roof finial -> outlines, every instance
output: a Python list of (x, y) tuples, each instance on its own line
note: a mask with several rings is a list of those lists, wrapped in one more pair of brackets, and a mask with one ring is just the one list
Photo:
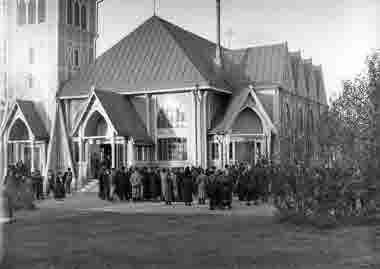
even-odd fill
[(154, 16), (158, 15), (157, 14), (157, 0), (153, 0), (154, 4), (153, 2), (154, 8)]

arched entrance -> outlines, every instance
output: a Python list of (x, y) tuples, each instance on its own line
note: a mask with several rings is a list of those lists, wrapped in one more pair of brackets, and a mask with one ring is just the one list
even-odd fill
[(257, 162), (257, 160), (261, 158), (263, 154), (264, 132), (262, 121), (256, 111), (249, 107), (243, 109), (236, 118), (231, 128), (230, 156), (234, 162), (239, 163), (246, 163), (253, 164)]
[(12, 125), (10, 126), (7, 145), (7, 165), (15, 165), (18, 161), (22, 161), (28, 171), (32, 171), (39, 170), (41, 173), (43, 170), (43, 159), (44, 141), (36, 141), (28, 126), (26, 122), (20, 118), (16, 118)]

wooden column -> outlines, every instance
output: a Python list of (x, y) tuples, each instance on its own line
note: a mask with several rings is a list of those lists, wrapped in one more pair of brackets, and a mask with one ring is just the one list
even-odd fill
[(208, 115), (207, 110), (208, 96), (208, 92), (204, 90), (203, 95), (202, 111), (203, 117), (202, 116), (203, 122), (203, 130), (202, 134), (203, 148), (203, 161), (202, 166), (205, 170), (207, 168), (208, 162), (208, 154), (207, 156), (208, 150), (208, 138), (207, 140), (208, 132), (207, 119)]
[(34, 162), (35, 160), (34, 152), (35, 146), (35, 142), (33, 138), (30, 143), (31, 143), (30, 148), (31, 146), (31, 172), (34, 172), (35, 170)]
[(111, 166), (112, 168), (116, 168), (116, 149), (115, 134), (113, 134), (111, 138), (111, 157), (112, 161)]
[(202, 164), (202, 119), (202, 112), (201, 107), (203, 96), (199, 90), (198, 89), (196, 93), (197, 105), (197, 110), (196, 108), (197, 114), (196, 120), (197, 138), (197, 148), (196, 146), (197, 155), (196, 153), (197, 159), (197, 166), (201, 166)]
[(128, 163), (127, 160), (128, 156), (127, 151), (127, 143), (128, 143), (126, 139), (124, 139), (123, 142), (123, 166), (127, 167)]
[(192, 128), (193, 126), (192, 140), (191, 144), (190, 149), (192, 153), (193, 162), (192, 162), (195, 167), (197, 164), (197, 121), (197, 103), (196, 90), (192, 91)]
[(76, 186), (78, 191), (82, 186), (83, 181), (84, 177), (84, 168), (83, 170), (84, 164), (83, 158), (84, 156), (84, 144), (83, 137), (80, 136), (78, 142), (79, 155), (78, 168), (78, 174), (79, 174)]
[(230, 153), (229, 155), (230, 151), (230, 136), (228, 135), (227, 134), (225, 140), (226, 158), (226, 164), (229, 165), (230, 165)]
[(134, 145), (133, 138), (129, 138), (127, 146), (128, 165), (128, 167), (130, 167), (134, 165)]
[(151, 111), (150, 107), (151, 101), (151, 94), (147, 94), (145, 95), (146, 101), (145, 105), (146, 113), (146, 123), (148, 134), (151, 135)]

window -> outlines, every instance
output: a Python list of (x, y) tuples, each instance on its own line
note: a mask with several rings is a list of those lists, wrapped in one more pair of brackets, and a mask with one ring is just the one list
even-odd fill
[(94, 61), (94, 49), (91, 47), (89, 50), (89, 64), (92, 64)]
[(26, 24), (26, 5), (25, 1), (18, 1), (17, 10), (17, 15), (18, 25), (20, 26)]
[(218, 160), (219, 158), (219, 146), (217, 142), (211, 142), (210, 145), (210, 159), (213, 160)]
[(29, 48), (29, 64), (34, 64), (35, 62), (35, 49), (33, 48)]
[(38, 5), (38, 23), (42, 23), (46, 21), (46, 0), (39, 0)]
[(36, 0), (29, 0), (28, 9), (28, 24), (35, 24), (36, 22)]
[(81, 9), (81, 26), (83, 30), (86, 30), (87, 28), (87, 11), (85, 6), (83, 5)]
[(75, 2), (74, 7), (74, 22), (75, 26), (80, 26), (80, 7), (78, 2)]
[(79, 51), (78, 49), (74, 49), (74, 65), (75, 67), (79, 67)]
[(28, 75), (27, 80), (27, 88), (31, 89), (34, 88), (34, 82), (33, 77), (30, 73), (30, 75)]
[(67, 24), (71, 25), (73, 22), (73, 0), (67, 0)]
[(153, 147), (148, 145), (136, 145), (135, 150), (135, 157), (137, 161), (152, 161), (153, 159)]
[(233, 144), (231, 141), (229, 144), (229, 159), (232, 160), (233, 160)]
[(166, 138), (164, 139), (159, 139), (158, 142), (158, 157), (160, 161), (183, 161), (187, 160), (187, 139), (183, 138)]
[(158, 113), (157, 124), (158, 128), (185, 128), (187, 125), (185, 117), (185, 112), (183, 108), (179, 106), (180, 107), (170, 107), (160, 108)]

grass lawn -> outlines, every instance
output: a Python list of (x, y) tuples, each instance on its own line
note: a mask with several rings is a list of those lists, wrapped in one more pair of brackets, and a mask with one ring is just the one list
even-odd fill
[(294, 226), (273, 223), (270, 218), (241, 216), (240, 217), (196, 215), (190, 216), (146, 215), (142, 214), (126, 215), (115, 213), (94, 212), (63, 217), (58, 215), (42, 215), (37, 218), (22, 219), (13, 224), (4, 226), (4, 241), (5, 255), (1, 268), (24, 269), (44, 269), (57, 268), (61, 269), (108, 268), (116, 269), (135, 268), (162, 268), (167, 269), (176, 268), (258, 268), (262, 269), (273, 268), (283, 269), (294, 268), (317, 269), (348, 268), (352, 269), (369, 268), (380, 268), (380, 264), (374, 265), (375, 253), (372, 238), (371, 227), (344, 228), (332, 231), (319, 231), (308, 228), (298, 228)]

